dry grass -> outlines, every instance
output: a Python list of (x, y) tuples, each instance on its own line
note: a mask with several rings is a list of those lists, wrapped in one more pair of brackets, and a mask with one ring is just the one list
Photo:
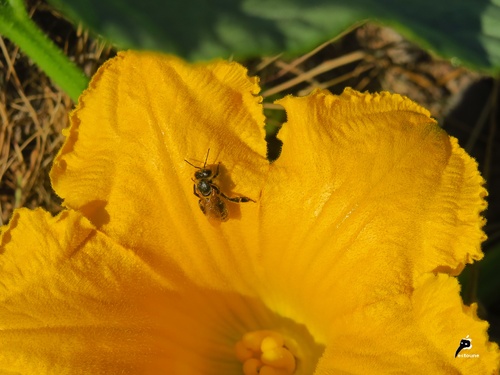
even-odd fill
[[(0, 38), (0, 204), (0, 224), (6, 223), (15, 208), (22, 207), (34, 208), (42, 206), (54, 214), (60, 210), (60, 200), (52, 189), (48, 175), (54, 158), (64, 139), (60, 131), (69, 125), (68, 115), (74, 105), (69, 97), (52, 84), (49, 78), (25, 56), (20, 52), (19, 48), (5, 39)], [(57, 29), (45, 30), (52, 38), (90, 77), (98, 67), (112, 52), (104, 43), (90, 39), (88, 33), (79, 29), (73, 30), (70, 24), (43, 2), (38, 1), (30, 5), (31, 14), (46, 21), (40, 24), (53, 25), (54, 20), (59, 22)], [(60, 35), (54, 35), (55, 30), (60, 33), (65, 30), (63, 39)]]
[(1, 118), (0, 139), (0, 186), (1, 222), (5, 223), (15, 208), (26, 206), (31, 208), (42, 206), (55, 213), (60, 209), (59, 200), (52, 191), (48, 175), (53, 158), (63, 141), (61, 130), (68, 125), (68, 112), (72, 106), (71, 100), (51, 84), (50, 80), (18, 52), (18, 48), (0, 38), (0, 48), (2, 52), (2, 84), (0, 94), (0, 114)]
[(264, 88), (262, 94), (265, 98), (292, 93), (301, 96), (306, 95), (315, 89), (326, 89), (339, 94), (347, 85), (361, 91), (368, 90), (372, 91), (385, 90), (399, 93), (407, 96), (429, 109), (434, 117), (443, 118), (456, 97), (471, 84), (479, 79), (480, 75), (461, 67), (454, 67), (449, 62), (433, 58), (429, 54), (407, 41), (393, 30), (371, 24), (367, 24), (353, 30), (342, 37), (327, 42), (308, 53), (291, 60), (284, 58), (280, 55), (259, 60), (253, 68), (253, 72), (261, 76), (261, 83)]

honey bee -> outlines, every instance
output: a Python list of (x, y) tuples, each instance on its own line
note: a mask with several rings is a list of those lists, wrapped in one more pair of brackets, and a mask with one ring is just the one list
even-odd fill
[(186, 162), (197, 169), (192, 179), (194, 183), (193, 188), (193, 194), (199, 198), (199, 206), (202, 212), (209, 218), (218, 220), (224, 222), (228, 220), (228, 210), (226, 205), (222, 198), (235, 203), (250, 202), (255, 202), (253, 199), (243, 196), (230, 197), (223, 193), (213, 180), (219, 175), (220, 161), (217, 166), (214, 174), (212, 169), (206, 167), (210, 149), (208, 149), (205, 161), (202, 168), (191, 163), (185, 159)]

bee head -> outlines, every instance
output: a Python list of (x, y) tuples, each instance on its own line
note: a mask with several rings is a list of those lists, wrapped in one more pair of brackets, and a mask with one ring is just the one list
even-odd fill
[(201, 169), (197, 171), (196, 171), (194, 175), (197, 180), (207, 179), (211, 177), (212, 175), (212, 171), (209, 169)]

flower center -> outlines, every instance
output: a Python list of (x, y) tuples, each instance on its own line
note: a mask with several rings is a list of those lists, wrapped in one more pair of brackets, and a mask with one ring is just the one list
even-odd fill
[(236, 354), (237, 358), (243, 363), (243, 371), (244, 375), (292, 375), (296, 368), (296, 359), (287, 347), (285, 343), (285, 338), (278, 332), (267, 330), (260, 330), (247, 333), (235, 344)]

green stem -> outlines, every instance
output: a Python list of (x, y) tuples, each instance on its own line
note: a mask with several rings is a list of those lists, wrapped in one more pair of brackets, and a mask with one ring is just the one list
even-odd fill
[(88, 84), (88, 79), (78, 67), (72, 62), (68, 58), (38, 27), (30, 18), (25, 9), (23, 0), (0, 0), (0, 33), (19, 46), (23, 52), (27, 55), (64, 91), (76, 102), (79, 96)]

